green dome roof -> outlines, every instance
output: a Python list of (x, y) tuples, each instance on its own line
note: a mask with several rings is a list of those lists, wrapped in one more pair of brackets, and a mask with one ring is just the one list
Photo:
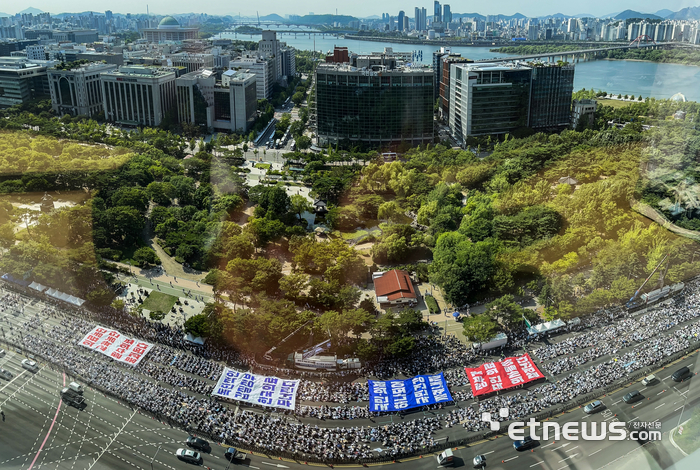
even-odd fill
[(160, 27), (180, 27), (179, 23), (174, 17), (170, 16), (166, 16), (160, 21), (159, 26)]

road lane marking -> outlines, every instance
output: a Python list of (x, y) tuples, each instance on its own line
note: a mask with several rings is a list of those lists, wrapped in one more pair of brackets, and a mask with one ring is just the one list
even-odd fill
[(660, 395), (665, 392), (665, 391), (665, 390), (658, 393), (657, 392), (657, 396)]
[(679, 407), (674, 410), (674, 412), (679, 410), (683, 408), (683, 406)]
[(586, 419), (590, 418), (590, 415), (587, 415), (582, 418), (582, 419)]
[(576, 447), (569, 449), (565, 451), (567, 453), (579, 447), (580, 446), (576, 446)]
[(530, 465), (531, 468), (535, 466), (540, 465), (544, 463), (544, 461), (540, 461), (532, 465)]
[(508, 459), (505, 459), (504, 462), (507, 462), (515, 459), (519, 457), (520, 456), (516, 456)]
[(665, 403), (663, 403), (658, 406), (654, 408), (657, 409), (665, 405)]
[[(59, 401), (54, 418), (45, 437), (32, 462), (28, 468), (28, 470), (32, 469), (36, 461), (43, 449), (55, 424), (62, 405), (62, 399), (59, 399)], [(65, 385), (66, 375), (64, 371), (63, 376), (63, 385)]]
[(619, 400), (617, 401), (612, 403), (613, 406), (620, 402), (621, 401), (623, 400)]
[(569, 465), (566, 465), (562, 467), (557, 470), (562, 470), (569, 467)]
[(636, 418), (632, 418), (630, 421), (630, 422), (636, 420), (640, 418), (638, 417), (634, 417)]
[(672, 374), (668, 376), (661, 380), (666, 380), (671, 377), (672, 377), (673, 374)]
[(689, 390), (687, 390), (683, 392), (682, 392), (679, 390), (674, 386), (673, 388), (681, 395), (685, 394), (686, 392), (687, 394)]
[(602, 451), (604, 449), (600, 449), (590, 454), (589, 453), (589, 457), (598, 453)]
[(580, 454), (576, 453), (578, 454), (574, 454), (559, 461), (558, 463), (561, 463), (565, 461), (575, 457)]
[(649, 387), (645, 387), (641, 389), (640, 388), (640, 392), (641, 392), (647, 389)]
[(552, 451), (556, 451), (556, 450), (560, 449), (569, 445), (569, 443), (566, 443), (561, 446), (557, 448), (553, 449), (552, 450)]
[(487, 455), (492, 453), (496, 451), (488, 451), (490, 452), (486, 452), (481, 455)]
[(552, 443), (542, 446), (542, 448), (548, 447), (549, 446), (554, 445), (555, 442), (552, 442)]

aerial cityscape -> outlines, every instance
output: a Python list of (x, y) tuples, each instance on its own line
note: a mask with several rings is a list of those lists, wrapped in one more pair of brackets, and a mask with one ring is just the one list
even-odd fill
[(102, 4), (99, 11), (81, 0), (31, 5), (24, 0), (0, 9), (0, 470), (187, 469), (351, 467), (591, 470), (698, 469), (700, 453), (700, 271), (700, 7), (686, 1), (656, 5), (646, 1), (570, 5), (554, 0), (529, 4), (513, 1), (469, 6), (453, 3), (327, 5), (310, 0), (288, 5), (272, 2), (250, 5)]

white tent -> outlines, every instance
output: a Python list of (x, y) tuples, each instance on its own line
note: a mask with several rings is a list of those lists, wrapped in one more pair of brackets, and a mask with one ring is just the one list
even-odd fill
[(558, 329), (565, 326), (565, 323), (559, 319), (555, 319), (555, 320), (536, 325), (533, 326), (527, 329), (530, 335), (545, 333), (551, 331)]
[(32, 282), (29, 286), (31, 288), (40, 292), (43, 292), (46, 288), (47, 290), (46, 286), (44, 286), (36, 282)]

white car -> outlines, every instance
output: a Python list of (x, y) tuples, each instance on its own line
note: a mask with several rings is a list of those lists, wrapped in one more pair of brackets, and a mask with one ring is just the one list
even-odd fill
[(4, 357), (5, 356), (6, 352), (4, 349), (0, 349), (0, 357)]
[(36, 362), (28, 359), (24, 359), (21, 363), (22, 367), (32, 372), (36, 372), (40, 369), (39, 368)]
[(187, 449), (180, 448), (176, 452), (177, 458), (186, 462), (195, 464), (199, 465), (202, 464), (202, 458), (199, 452)]
[(656, 383), (657, 379), (655, 375), (651, 375), (646, 377), (640, 383), (644, 386), (648, 386), (652, 384)]

